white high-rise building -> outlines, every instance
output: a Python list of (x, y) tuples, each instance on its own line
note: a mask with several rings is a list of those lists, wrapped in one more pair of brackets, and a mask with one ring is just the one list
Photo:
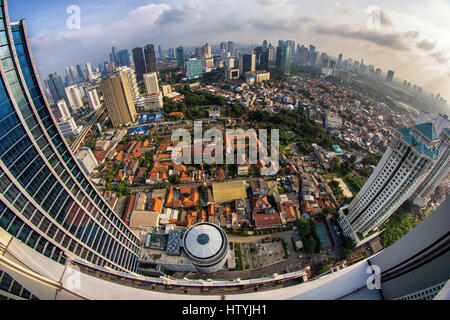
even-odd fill
[(398, 134), (387, 149), (371, 176), (350, 205), (339, 210), (339, 222), (345, 234), (358, 242), (358, 233), (364, 236), (387, 220), (391, 214), (395, 212), (402, 203), (413, 195), (423, 178), (427, 174), (439, 155), (437, 148), (439, 141), (436, 131), (432, 123), (423, 123), (410, 128), (404, 128), (398, 129)]
[(87, 89), (87, 95), (90, 107), (95, 111), (99, 109), (101, 107), (101, 103), (98, 96), (98, 93), (95, 87), (93, 87)]
[(139, 94), (139, 88), (137, 83), (136, 76), (134, 69), (131, 68), (126, 66), (124, 66), (116, 68), (116, 71), (122, 71), (127, 77), (131, 93), (133, 99), (138, 99), (140, 95)]
[(152, 94), (158, 93), (160, 92), (159, 87), (157, 73), (155, 72), (151, 73), (148, 73), (143, 75), (145, 85), (147, 94), (151, 95)]
[(72, 109), (77, 109), (83, 106), (82, 97), (81, 98), (81, 93), (77, 85), (72, 85), (70, 86), (65, 88), (66, 94), (70, 105)]
[(57, 101), (57, 106), (61, 116), (60, 121), (64, 121), (69, 119), (70, 117), (71, 119), (71, 115), (68, 108), (66, 103), (64, 99), (60, 99), (62, 100)]
[(58, 126), (62, 133), (64, 137), (76, 136), (77, 135), (81, 132), (80, 127), (77, 126), (73, 118), (66, 119), (68, 120), (58, 122)]
[(86, 67), (88, 79), (91, 80), (93, 79), (93, 73), (91, 65), (89, 62), (86, 62)]

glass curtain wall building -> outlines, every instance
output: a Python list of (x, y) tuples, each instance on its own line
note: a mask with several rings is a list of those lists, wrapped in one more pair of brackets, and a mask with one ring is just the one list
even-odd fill
[(74, 159), (73, 155), (56, 124), (40, 84), (29, 46), (25, 22), (9, 23), (6, 1), (0, 1), (0, 114), (0, 227), (40, 253), (63, 264), (69, 258), (80, 258), (100, 266), (107, 267), (121, 271), (135, 271), (137, 266), (138, 239), (105, 202)]

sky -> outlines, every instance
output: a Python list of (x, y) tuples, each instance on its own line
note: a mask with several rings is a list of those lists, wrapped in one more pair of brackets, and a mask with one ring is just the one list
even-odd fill
[[(335, 57), (341, 52), (345, 58), (364, 59), (364, 64), (372, 64), (382, 69), (385, 74), (388, 69), (394, 70), (396, 79), (405, 79), (429, 92), (439, 93), (450, 102), (450, 0), (383, 0), (379, 1), (365, 0), (334, 1), (328, 0), (122, 0), (8, 0), (10, 20), (15, 21), (25, 18), (35, 60), (41, 77), (46, 78), (48, 74), (55, 71), (62, 75), (66, 66), (90, 62), (95, 66), (108, 59), (112, 46), (130, 49), (152, 43), (167, 48), (181, 46), (199, 46), (207, 42), (213, 45), (232, 40), (240, 44), (262, 43), (265, 39), (276, 46), (278, 39), (295, 40), (297, 44), (314, 44), (319, 51)], [(80, 29), (69, 29), (66, 24), (71, 15), (66, 9), (73, 4), (80, 8)]]

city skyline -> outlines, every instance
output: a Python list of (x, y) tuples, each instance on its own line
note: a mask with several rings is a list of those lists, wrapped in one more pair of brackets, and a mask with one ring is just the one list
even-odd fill
[[(298, 43), (313, 44), (335, 57), (340, 53), (353, 59), (364, 58), (366, 63), (380, 66), (384, 71), (395, 70), (395, 79), (406, 79), (423, 87), (425, 91), (446, 97), (450, 96), (450, 68), (448, 55), (450, 44), (448, 33), (448, 23), (444, 18), (450, 11), (448, 2), (439, 0), (428, 2), (426, 9), (419, 2), (407, 3), (398, 2), (394, 4), (382, 0), (375, 3), (381, 10), (379, 31), (368, 23), (370, 17), (366, 10), (374, 3), (365, 2), (345, 5), (330, 1), (324, 1), (316, 4), (306, 1), (299, 4), (293, 1), (253, 0), (239, 6), (246, 10), (234, 10), (233, 3), (202, 1), (128, 1), (124, 3), (108, 3), (107, 7), (99, 3), (92, 5), (82, 0), (78, 4), (81, 10), (81, 30), (68, 30), (66, 26), (68, 2), (45, 1), (46, 6), (26, 5), (23, 0), (11, 4), (11, 11), (19, 16), (12, 16), (13, 20), (26, 15), (30, 31), (30, 42), (35, 54), (41, 77), (55, 71), (60, 73), (66, 65), (84, 63), (83, 61), (104, 62), (105, 51), (113, 46), (130, 49), (150, 43), (164, 47), (196, 46), (208, 41), (216, 45), (223, 41), (233, 40), (237, 43), (262, 43), (261, 34), (276, 46), (277, 39), (293, 39)], [(303, 12), (299, 16), (292, 12)]]

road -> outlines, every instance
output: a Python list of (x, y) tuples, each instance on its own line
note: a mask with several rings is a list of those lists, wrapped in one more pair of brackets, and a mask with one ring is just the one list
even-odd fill
[(84, 142), (84, 140), (89, 132), (93, 129), (92, 128), (98, 120), (102, 116), (106, 109), (105, 105), (97, 111), (89, 122), (83, 129), (81, 133), (78, 136), (72, 143), (70, 146), (72, 152), (76, 153), (82, 145)]

